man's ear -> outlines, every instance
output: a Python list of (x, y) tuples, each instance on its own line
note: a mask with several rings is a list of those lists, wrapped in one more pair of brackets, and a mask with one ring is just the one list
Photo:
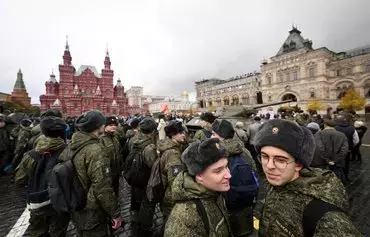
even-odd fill
[(298, 173), (303, 167), (303, 164), (302, 164), (299, 162), (298, 161), (295, 169)]
[(196, 182), (200, 184), (204, 183), (203, 182), (203, 176), (201, 174), (197, 174), (195, 177)]

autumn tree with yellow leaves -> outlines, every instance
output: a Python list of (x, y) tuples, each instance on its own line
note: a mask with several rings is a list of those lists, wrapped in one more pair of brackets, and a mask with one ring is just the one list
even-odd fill
[(323, 110), (327, 107), (326, 106), (322, 104), (320, 100), (316, 99), (312, 100), (310, 100), (307, 105), (307, 109), (309, 113), (313, 113), (319, 111), (319, 110)]
[(341, 108), (348, 111), (353, 110), (359, 110), (363, 109), (366, 103), (366, 101), (365, 97), (361, 96), (357, 91), (352, 88), (348, 91), (347, 92), (341, 99), (339, 106)]

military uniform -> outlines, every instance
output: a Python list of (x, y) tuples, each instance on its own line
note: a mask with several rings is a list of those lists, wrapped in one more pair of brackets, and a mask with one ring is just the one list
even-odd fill
[(212, 134), (212, 127), (207, 127), (209, 126), (205, 127), (204, 128), (197, 131), (194, 136), (194, 140), (200, 140), (202, 142), (206, 140), (206, 139), (210, 137), (211, 136), (207, 137), (204, 130), (208, 131), (207, 132), (207, 133)]
[[(173, 198), (176, 203), (173, 208), (165, 226), (164, 237), (171, 237), (175, 236), (180, 237), (196, 236), (203, 237), (228, 237), (232, 235), (227, 215), (228, 216), (223, 197), (219, 193), (211, 191), (199, 184), (186, 172), (180, 172), (176, 177), (172, 185), (172, 194)], [(198, 213), (194, 199), (200, 199), (205, 209), (209, 222), (209, 235), (208, 235), (202, 218)]]
[[(48, 236), (48, 234), (53, 237), (59, 237), (65, 236), (69, 224), (70, 216), (68, 213), (59, 213), (49, 204), (38, 208), (31, 208), (31, 206), (28, 206), (30, 210), (30, 219), (29, 221), (30, 225), (28, 231), (30, 236)], [(32, 174), (35, 168), (36, 160), (27, 153), (26, 153), (15, 171), (15, 183), (25, 184)], [(60, 149), (64, 146), (64, 140), (57, 138), (44, 138), (40, 140), (40, 141), (35, 148), (36, 153), (52, 152), (56, 151)]]
[(31, 138), (31, 129), (30, 127), (26, 127), (22, 125), (20, 125), (19, 133), (18, 134), (16, 146), (15, 150), (14, 154), (15, 153), (14, 159), (12, 165), (14, 170), (15, 169), (19, 164), (27, 147), (29, 139)]
[[(253, 206), (249, 206), (239, 210), (235, 210), (231, 212), (229, 210), (229, 217), (231, 226), (234, 236), (248, 236), (254, 230), (253, 223)], [(255, 173), (256, 173), (256, 165), (250, 153), (242, 144), (239, 140), (233, 139), (225, 139), (223, 142), (227, 150), (230, 157), (235, 156), (241, 154), (245, 157)]]
[[(269, 187), (260, 222), (259, 236), (275, 236), (277, 237), (304, 236), (302, 223), (303, 217), (303, 211), (307, 204), (315, 198), (336, 206), (346, 211), (348, 207), (348, 199), (344, 188), (342, 184), (331, 171), (326, 171), (319, 169), (311, 168), (309, 169), (301, 169), (299, 178), (281, 187), (277, 186)], [(342, 212), (327, 212), (317, 223), (314, 235), (316, 237), (330, 237), (345, 236), (347, 237), (362, 236), (353, 225), (347, 215)]]
[(119, 191), (119, 180), (121, 169), (121, 164), (120, 149), (121, 149), (119, 140), (116, 134), (112, 133), (105, 132), (105, 134), (104, 135), (100, 137), (100, 144), (104, 147), (107, 154), (110, 160), (110, 164), (112, 177), (112, 184), (115, 193), (117, 197), (119, 194), (118, 189)]
[[(150, 231), (152, 224), (153, 217), (155, 208), (155, 203), (150, 203), (146, 196), (145, 189), (140, 189), (132, 186), (131, 210), (138, 211), (137, 219), (135, 222), (139, 225), (140, 229), (146, 231)], [(142, 150), (142, 156), (144, 164), (148, 167), (151, 168), (157, 158), (157, 148), (156, 150), (154, 135), (148, 135), (141, 132), (138, 132), (130, 141), (132, 145), (131, 150), (133, 149)]]
[(184, 164), (181, 161), (181, 155), (183, 151), (183, 145), (175, 142), (167, 136), (164, 140), (160, 140), (158, 144), (158, 148), (161, 155), (160, 166), (164, 168), (161, 169), (162, 177), (166, 178), (168, 183), (163, 200), (161, 204), (161, 210), (165, 219), (168, 217), (171, 211), (174, 204), (172, 197), (171, 187), (172, 183), (175, 178), (180, 172), (186, 168)]
[(30, 150), (36, 147), (37, 143), (41, 140), (40, 139), (45, 137), (45, 136), (41, 134), (41, 131), (40, 124), (37, 125), (31, 129), (31, 136), (28, 143), (28, 150)]
[[(113, 190), (109, 160), (105, 152), (99, 143), (99, 138), (86, 132), (78, 132), (73, 135), (68, 148), (61, 154), (60, 159), (65, 160), (69, 158), (71, 153), (83, 146), (74, 159), (78, 177), (81, 183), (87, 192), (87, 203), (85, 208), (81, 211), (73, 212), (72, 217), (80, 236), (87, 236), (91, 237), (98, 236), (108, 236), (108, 228), (111, 224), (111, 220), (118, 217), (120, 213), (118, 202)], [(89, 142), (93, 142), (93, 144), (84, 145)]]
[(0, 176), (1, 176), (4, 170), (5, 165), (9, 162), (10, 152), (10, 145), (9, 134), (5, 124), (4, 122), (4, 127), (0, 127)]

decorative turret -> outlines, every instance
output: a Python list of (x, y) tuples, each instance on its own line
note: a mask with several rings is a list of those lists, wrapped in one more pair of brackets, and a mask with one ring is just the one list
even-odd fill
[(54, 76), (54, 72), (52, 69), (52, 74), (51, 72), (50, 77), (48, 81), (47, 82), (53, 83), (57, 83), (55, 75)]
[(301, 31), (296, 28), (298, 27), (293, 25), (291, 30), (289, 31), (289, 35), (288, 37), (283, 44), (276, 56), (280, 56), (280, 55), (294, 51), (300, 49), (304, 48), (307, 50), (312, 50), (312, 41), (308, 40), (310, 39), (304, 39), (301, 35)]
[(78, 95), (80, 93), (77, 83), (74, 88), (74, 90), (73, 94)]
[(28, 95), (23, 79), (23, 75), (21, 70), (20, 68), (17, 74), (17, 78), (11, 95), (11, 100), (12, 102), (21, 103), (25, 105), (30, 105), (31, 99)]
[(108, 70), (112, 69), (109, 67), (111, 67), (111, 63), (109, 53), (108, 48), (107, 46), (106, 53), (106, 54), (104, 62), (104, 69)]
[(14, 89), (26, 89), (25, 86), (23, 79), (23, 75), (21, 70), (20, 68), (17, 74), (17, 78), (16, 82), (14, 86)]
[(99, 85), (98, 84), (96, 91), (95, 90), (95, 95), (100, 96), (101, 94), (101, 90)]
[(117, 81), (117, 83), (114, 89), (114, 96), (117, 97), (123, 97), (124, 95), (124, 87), (121, 82), (120, 77)]
[(67, 35), (66, 40), (66, 42), (65, 49), (63, 57), (63, 64), (69, 66), (71, 65), (72, 58), (69, 50), (68, 37)]
[(52, 72), (49, 79), (47, 80), (45, 84), (46, 88), (46, 94), (49, 95), (53, 95), (58, 94), (59, 86), (59, 85), (57, 81), (53, 71)]

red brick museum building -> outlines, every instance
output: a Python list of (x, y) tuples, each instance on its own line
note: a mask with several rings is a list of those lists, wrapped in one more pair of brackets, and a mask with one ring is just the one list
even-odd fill
[(106, 116), (113, 115), (126, 115), (128, 101), (125, 94), (124, 87), (119, 79), (114, 87), (113, 82), (114, 72), (111, 68), (111, 63), (108, 50), (106, 53), (104, 64), (104, 69), (99, 73), (94, 66), (86, 65), (81, 65), (77, 71), (72, 64), (72, 58), (69, 49), (68, 41), (65, 47), (63, 58), (63, 64), (59, 64), (59, 83), (56, 79), (55, 75), (51, 73), (49, 80), (45, 82), (46, 93), (40, 96), (41, 108), (41, 113), (50, 108), (55, 108), (60, 110), (66, 116), (78, 116), (87, 111), (94, 109), (101, 110)]

